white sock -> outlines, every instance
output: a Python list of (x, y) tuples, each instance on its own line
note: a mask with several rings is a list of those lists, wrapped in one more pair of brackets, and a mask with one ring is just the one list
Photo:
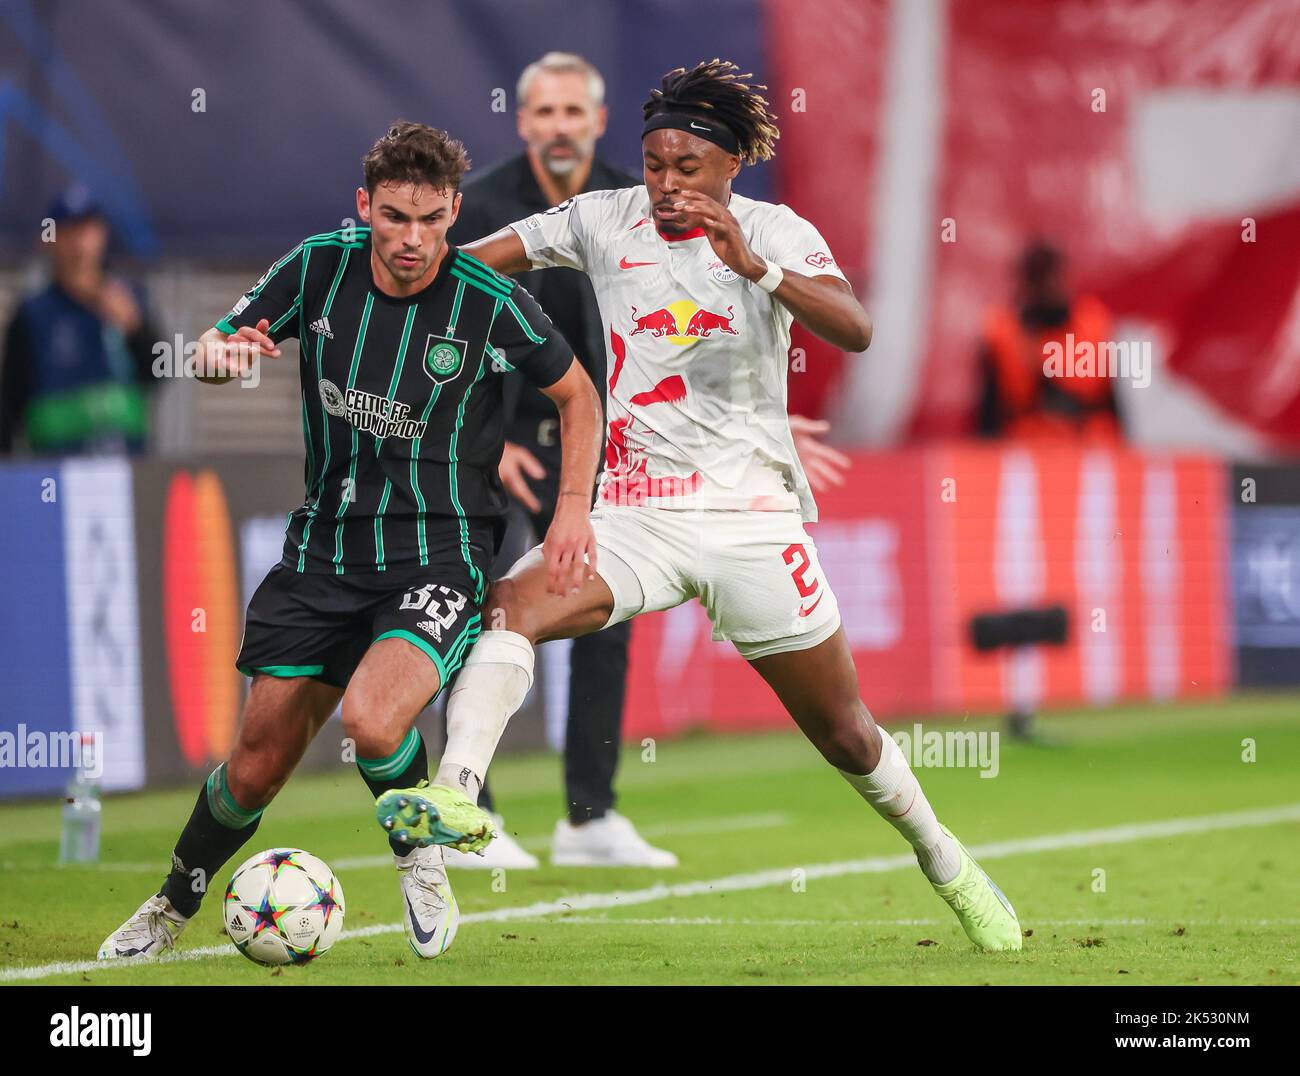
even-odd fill
[(502, 630), (483, 631), (466, 657), (447, 705), (447, 742), (433, 784), (462, 789), (471, 799), (476, 800), (485, 774), (509, 719), (522, 704), (533, 681), (534, 652), (531, 643), (521, 634)]
[(940, 829), (935, 813), (896, 742), (877, 725), (881, 740), (881, 758), (875, 770), (865, 776), (839, 771), (849, 784), (913, 846), (923, 873), (932, 883), (941, 884), (951, 881), (960, 871), (960, 858), (956, 843)]

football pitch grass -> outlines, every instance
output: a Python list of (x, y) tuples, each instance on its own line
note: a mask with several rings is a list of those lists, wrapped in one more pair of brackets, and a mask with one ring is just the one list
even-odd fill
[[(56, 868), (59, 807), (47, 802), (0, 807), (0, 982), (90, 984), (450, 984), (557, 983), (1294, 984), (1300, 981), (1300, 697), (1249, 696), (1203, 704), (1127, 707), (1051, 716), (1040, 723), (1051, 744), (1001, 743), (998, 775), (983, 779), (976, 768), (920, 768), (918, 774), (940, 816), (967, 844), (1014, 902), (1027, 935), (1022, 953), (977, 954), (918, 870), (905, 844), (794, 732), (719, 738), (694, 735), (657, 744), (653, 763), (629, 747), (620, 772), (620, 807), (654, 841), (680, 855), (679, 869), (557, 869), (546, 864), (545, 847), (561, 803), (559, 760), (550, 755), (501, 759), (491, 775), (510, 829), (544, 860), (537, 871), (452, 871), (464, 919), (452, 950), (434, 961), (416, 959), (401, 933), (397, 881), (356, 768), (293, 778), (269, 810), (255, 838), (219, 875), (218, 886), (180, 940), (178, 957), (147, 965), (94, 965), (100, 941), (156, 889), (198, 787), (107, 798), (101, 865)], [(222, 930), (220, 895), (233, 868), (251, 853), (274, 846), (303, 847), (332, 864), (346, 892), (346, 932), (333, 950), (311, 965), (270, 970), (239, 957)], [(993, 723), (934, 722), (925, 729), (993, 729)], [(1254, 741), (1255, 762), (1242, 761), (1246, 739)], [(911, 730), (908, 718), (886, 727)]]

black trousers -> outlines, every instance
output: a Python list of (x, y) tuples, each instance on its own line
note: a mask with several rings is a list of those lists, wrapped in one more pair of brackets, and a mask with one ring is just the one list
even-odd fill
[[(631, 622), (627, 622), (575, 639), (572, 643), (566, 725), (564, 771), (568, 819), (574, 824), (601, 817), (615, 805), (614, 781), (619, 759), (625, 699)], [(558, 498), (561, 457), (558, 417), (515, 421), (507, 436), (533, 453), (547, 472), (543, 480), (527, 479), (541, 506), (536, 514), (516, 505), (510, 515), (506, 535), (492, 571), (493, 579), (505, 574), (521, 554), (543, 538), (553, 518)], [(493, 810), (493, 799), (486, 778), (479, 802), (484, 809)]]

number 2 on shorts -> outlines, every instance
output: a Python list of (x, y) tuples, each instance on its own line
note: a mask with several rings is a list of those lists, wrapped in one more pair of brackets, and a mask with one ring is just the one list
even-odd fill
[(810, 566), (811, 560), (803, 544), (791, 544), (783, 552), (782, 556), (785, 563), (789, 565), (799, 562), (793, 569), (791, 574), (801, 598), (806, 598), (815, 593), (819, 585), (819, 581), (814, 579), (810, 582), (805, 579), (805, 574)]

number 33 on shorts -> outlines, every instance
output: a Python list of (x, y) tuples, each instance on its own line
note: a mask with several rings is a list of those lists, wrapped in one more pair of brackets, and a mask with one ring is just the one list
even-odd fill
[(452, 629), (468, 603), (467, 596), (451, 588), (436, 584), (428, 584), (404, 593), (398, 612), (406, 615), (408, 625), (412, 620), (411, 613), (420, 615), (414, 618), (415, 626), (430, 635), (438, 642), (443, 642), (443, 633)]
[(456, 588), (434, 583), (430, 583), (401, 592), (401, 603), (397, 604), (395, 591), (389, 604), (375, 617), (375, 642), (392, 637), (403, 638), (425, 652), (438, 668), (442, 684), (446, 684), (458, 668), (462, 659), (481, 632), (481, 610), (467, 594)]

